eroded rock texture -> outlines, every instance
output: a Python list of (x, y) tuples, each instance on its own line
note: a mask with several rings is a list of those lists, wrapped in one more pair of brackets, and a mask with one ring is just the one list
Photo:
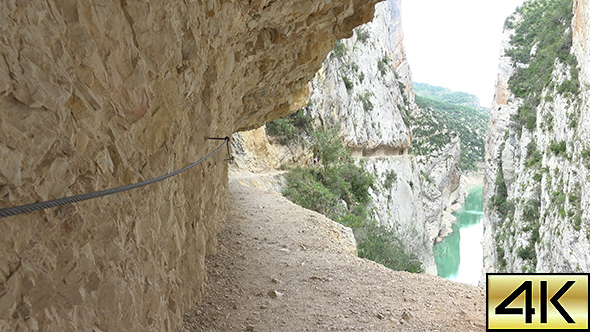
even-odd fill
[[(298, 108), (307, 94), (307, 85), (338, 38), (351, 36), (353, 27), (372, 19), (374, 0), (292, 1), (131, 1), (34, 1), (2, 1), (0, 12), (0, 208), (99, 190), (147, 179), (178, 169), (212, 151), (220, 142), (207, 141), (205, 137), (225, 137), (238, 130), (253, 128)], [(203, 292), (205, 255), (215, 251), (217, 230), (225, 218), (227, 183), (226, 154), (220, 153), (190, 171), (165, 182), (123, 194), (21, 216), (0, 219), (0, 330), (91, 331), (162, 331), (178, 329), (183, 312), (199, 300)]]

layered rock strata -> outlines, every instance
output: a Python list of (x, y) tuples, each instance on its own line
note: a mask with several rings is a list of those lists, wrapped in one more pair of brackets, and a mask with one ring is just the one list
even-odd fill
[[(307, 84), (334, 45), (334, 40), (351, 36), (353, 27), (371, 20), (375, 1), (356, 0), (284, 1), (107, 1), (11, 1), (0, 3), (0, 110), (0, 207), (12, 206), (104, 189), (148, 179), (180, 168), (212, 151), (219, 142), (205, 139), (209, 137), (225, 137), (236, 131), (253, 128), (300, 107), (307, 94)], [(183, 313), (202, 297), (205, 277), (204, 256), (215, 251), (217, 230), (225, 218), (227, 187), (227, 156), (220, 153), (185, 174), (161, 183), (119, 195), (0, 220), (0, 330), (81, 331), (177, 331)]]

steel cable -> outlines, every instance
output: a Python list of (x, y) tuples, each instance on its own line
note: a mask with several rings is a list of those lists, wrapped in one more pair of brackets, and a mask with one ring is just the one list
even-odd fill
[(185, 167), (176, 171), (148, 180), (115, 188), (67, 197), (57, 199), (53, 200), (12, 207), (0, 209), (0, 218), (33, 212), (39, 210), (65, 205), (114, 194), (134, 189), (164, 180), (179, 174), (199, 164), (212, 156), (220, 150), (228, 143), (230, 137), (226, 137), (221, 145), (208, 155)]

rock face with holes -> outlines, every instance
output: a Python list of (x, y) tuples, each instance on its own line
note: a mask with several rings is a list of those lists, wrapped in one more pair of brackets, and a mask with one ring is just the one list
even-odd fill
[[(220, 144), (205, 137), (225, 137), (236, 131), (253, 128), (298, 108), (307, 95), (307, 85), (338, 38), (349, 37), (354, 27), (372, 19), (375, 1), (358, 0), (144, 1), (33, 1), (6, 1), (0, 4), (0, 110), (0, 207), (12, 206), (104, 189), (144, 180), (176, 170), (206, 155)], [(225, 216), (227, 189), (227, 157), (224, 151), (178, 177), (134, 191), (73, 205), (0, 220), (0, 330), (83, 331), (177, 331), (183, 313), (203, 296), (205, 254), (215, 252), (216, 233)]]
[[(589, 92), (587, 88), (590, 80), (588, 44), (590, 40), (589, 27), (590, 7), (587, 0), (580, 0), (572, 2), (558, 1), (564, 8), (552, 30), (560, 31), (557, 59), (550, 59), (553, 68), (547, 71), (547, 84), (534, 90), (535, 95), (516, 95), (510, 87), (516, 80), (511, 80), (520, 68), (528, 68), (520, 63), (515, 64), (508, 53), (516, 43), (510, 41), (517, 38), (515, 29), (507, 26), (497, 85), (496, 98), (491, 112), (486, 147), (486, 165), (484, 183), (484, 238), (485, 272), (581, 272), (590, 270), (589, 233), (590, 207), (589, 189), (590, 148)], [(536, 54), (543, 54), (548, 46), (546, 42), (534, 46), (530, 53), (530, 61), (535, 61)], [(510, 20), (515, 27), (523, 21), (524, 17), (521, 11)], [(556, 15), (553, 11), (543, 9), (543, 14)], [(537, 98), (538, 104), (530, 107), (532, 98)]]

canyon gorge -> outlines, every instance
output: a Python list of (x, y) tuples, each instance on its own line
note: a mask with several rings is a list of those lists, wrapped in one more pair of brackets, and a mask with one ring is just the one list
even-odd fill
[[(590, 6), (587, 0), (528, 0), (506, 21), (495, 98), (489, 117), (487, 135), (474, 126), (468, 135), (451, 128), (415, 92), (402, 29), (401, 0), (175, 1), (34, 1), (7, 1), (0, 4), (0, 106), (0, 208), (54, 199), (138, 182), (177, 170), (207, 155), (222, 143), (211, 138), (231, 137), (230, 157), (224, 149), (186, 173), (151, 186), (109, 197), (0, 219), (0, 331), (178, 331), (186, 322), (185, 314), (205, 300), (208, 274), (212, 272), (206, 262), (219, 251), (218, 236), (228, 219), (250, 219), (263, 208), (248, 203), (245, 188), (230, 193), (228, 179), (276, 191), (285, 190), (287, 170), (311, 166), (316, 155), (307, 133), (286, 143), (263, 126), (285, 116), (297, 116), (312, 128), (332, 131), (350, 154), (340, 158), (371, 175), (366, 211), (372, 222), (393, 232), (405, 250), (420, 262), (423, 273), (437, 275), (433, 246), (448, 235), (466, 193), (466, 173), (479, 167), (483, 175), (483, 287), (486, 272), (588, 272), (590, 265), (589, 197), (590, 123), (587, 110), (590, 98)], [(334, 250), (346, 252), (349, 261), (367, 268), (356, 256), (355, 240), (350, 229), (313, 213), (321, 230), (342, 243)], [(431, 276), (393, 275), (384, 268), (378, 273), (394, 280), (420, 280), (468, 294), (469, 307), (479, 308), (484, 295), (475, 288), (461, 288)], [(465, 165), (466, 139), (485, 137), (485, 154), (477, 145), (471, 148), (485, 157)], [(480, 326), (473, 321), (481, 309), (469, 309), (461, 326), (466, 330)], [(339, 198), (337, 209), (349, 209), (350, 203)], [(250, 209), (248, 215), (232, 210), (236, 205)], [(306, 213), (287, 205), (277, 210)], [(245, 201), (237, 204), (227, 198), (236, 196)], [(266, 192), (272, 202), (286, 203)], [(300, 252), (315, 246), (307, 241)], [(264, 212), (264, 220), (276, 218)]]

